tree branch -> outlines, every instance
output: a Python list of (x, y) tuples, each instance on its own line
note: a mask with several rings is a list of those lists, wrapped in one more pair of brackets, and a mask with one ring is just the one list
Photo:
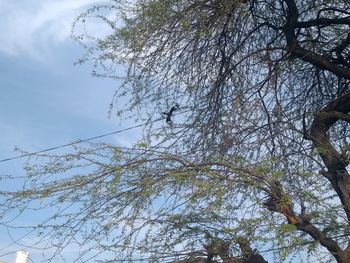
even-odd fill
[(328, 170), (326, 177), (331, 183), (339, 197), (349, 220), (350, 220), (350, 176), (346, 169), (348, 162), (343, 157), (332, 145), (327, 131), (339, 120), (344, 120), (348, 122), (350, 117), (346, 114), (350, 111), (350, 93), (348, 93), (334, 100), (325, 107), (314, 119), (310, 129), (311, 139), (315, 145), (322, 159)]
[(336, 241), (328, 237), (321, 231), (310, 222), (311, 219), (309, 215), (303, 214), (297, 215), (293, 208), (293, 204), (290, 197), (285, 193), (282, 186), (278, 181), (271, 182), (271, 194), (268, 200), (264, 204), (270, 211), (279, 213), (285, 216), (289, 224), (294, 225), (297, 229), (310, 235), (314, 240), (319, 241), (321, 245), (327, 249), (339, 262), (343, 262), (343, 257), (347, 255), (339, 246)]
[(288, 51), (294, 56), (300, 59), (313, 65), (318, 68), (323, 70), (327, 70), (335, 74), (339, 77), (342, 77), (346, 79), (350, 79), (350, 69), (346, 68), (333, 63), (327, 58), (312, 51), (306, 49), (300, 46), (295, 33), (295, 29), (298, 28), (298, 15), (299, 17), (298, 10), (296, 4), (294, 0), (284, 0), (287, 5), (288, 9), (286, 18), (287, 20), (283, 30), (286, 37)]
[(350, 17), (347, 17), (343, 18), (335, 18), (331, 19), (325, 18), (321, 18), (313, 19), (308, 21), (298, 22), (295, 23), (295, 27), (300, 28), (304, 28), (317, 27), (321, 28), (322, 27), (330, 26), (336, 24), (340, 25), (338, 24), (350, 25)]

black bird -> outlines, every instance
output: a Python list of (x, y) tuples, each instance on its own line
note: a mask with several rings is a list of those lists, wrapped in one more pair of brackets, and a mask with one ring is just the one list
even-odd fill
[(169, 111), (170, 112), (162, 112), (162, 114), (166, 116), (166, 123), (170, 125), (173, 123), (171, 118), (173, 114), (173, 112), (179, 109), (179, 104), (176, 103)]

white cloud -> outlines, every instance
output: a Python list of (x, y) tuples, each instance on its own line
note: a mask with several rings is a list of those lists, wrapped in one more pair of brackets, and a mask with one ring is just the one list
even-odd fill
[(106, 2), (101, 0), (43, 0), (27, 1), (23, 0), (19, 1), (0, 0), (0, 15), (1, 19), (0, 26), (0, 52), (6, 55), (11, 56), (28, 55), (40, 59), (42, 59), (51, 47), (68, 40), (71, 31), (72, 23), (75, 17), (84, 10), (93, 4)]

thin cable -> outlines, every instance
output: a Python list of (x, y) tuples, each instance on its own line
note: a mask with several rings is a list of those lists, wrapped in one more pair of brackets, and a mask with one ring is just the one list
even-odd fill
[[(290, 245), (273, 248), (268, 249), (259, 251), (256, 252), (261, 253), (265, 253), (275, 251), (279, 251), (279, 250), (292, 248), (300, 246), (305, 246), (310, 244), (319, 242), (319, 240), (309, 240), (311, 241), (307, 241)], [(329, 237), (332, 239), (338, 239), (343, 237), (350, 236), (350, 233), (347, 233), (345, 234), (334, 236)]]
[[(152, 121), (149, 121), (133, 126), (123, 129), (104, 134), (84, 139), (81, 139), (73, 142), (60, 145), (49, 148), (48, 148), (34, 152), (24, 154), (7, 158), (3, 159), (0, 160), (0, 163), (13, 160), (38, 154), (66, 147), (86, 142), (101, 138), (120, 133), (137, 128), (144, 126), (148, 124), (153, 123), (164, 120), (164, 118), (160, 118)], [(178, 113), (179, 114), (185, 113), (189, 111), (190, 110), (186, 110)]]
[[(180, 255), (165, 255), (163, 256), (159, 256), (144, 258), (127, 259), (123, 259), (113, 260), (113, 262), (141, 262), (153, 260), (171, 258), (175, 258), (179, 256)], [(283, 246), (269, 249), (260, 251), (257, 250), (256, 252), (259, 253), (265, 253), (269, 252), (282, 250), (290, 248), (298, 247), (307, 245), (318, 242), (320, 241), (316, 240), (311, 240), (313, 241), (308, 241), (300, 243), (287, 246)], [(329, 238), (336, 239), (348, 236), (350, 235), (349, 233), (344, 234), (335, 236), (332, 236)], [(166, 261), (169, 262), (174, 262), (174, 259), (170, 260), (172, 261)], [(205, 257), (202, 258), (205, 259)]]
[(54, 147), (48, 148), (34, 152), (24, 154), (7, 158), (3, 159), (0, 160), (0, 163), (3, 162), (9, 161), (20, 158), (27, 157), (38, 154), (51, 151), (62, 148), (82, 143), (90, 141), (101, 138), (120, 133), (130, 130), (140, 127), (144, 126), (147, 124), (162, 120), (164, 119), (162, 118), (163, 119), (158, 119), (153, 121), (147, 122), (137, 125), (133, 126), (123, 129), (104, 134), (84, 139), (81, 139), (73, 142), (60, 145)]

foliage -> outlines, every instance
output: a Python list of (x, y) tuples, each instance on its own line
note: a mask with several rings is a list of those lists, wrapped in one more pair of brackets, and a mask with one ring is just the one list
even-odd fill
[[(350, 105), (349, 87), (350, 69), (350, 3), (346, 0), (261, 0), (149, 0), (121, 1), (116, 0), (109, 5), (92, 8), (78, 18), (75, 24), (75, 31), (92, 16), (102, 19), (112, 32), (101, 39), (76, 33), (76, 38), (88, 48), (86, 60), (94, 60), (96, 69), (93, 74), (121, 78), (125, 81), (115, 94), (117, 114), (135, 114), (140, 119), (149, 121), (143, 137), (134, 149), (102, 144), (90, 145), (63, 156), (38, 156), (39, 166), (32, 162), (27, 168), (28, 181), (22, 191), (4, 192), (3, 217), (11, 209), (22, 209), (33, 203), (40, 207), (59, 207), (52, 217), (38, 226), (49, 243), (53, 243), (59, 251), (74, 240), (83, 248), (82, 260), (90, 260), (90, 247), (98, 251), (91, 256), (95, 258), (110, 256), (114, 260), (122, 258), (132, 261), (140, 255), (159, 262), (189, 257), (212, 256), (219, 257), (226, 262), (248, 262), (254, 256), (276, 257), (277, 262), (297, 257), (294, 253), (304, 253), (312, 257), (321, 256), (324, 263), (326, 254), (330, 261), (347, 262), (350, 258), (348, 243), (350, 212), (350, 184), (347, 170), (348, 128)], [(167, 110), (176, 103), (180, 103), (180, 109), (175, 113), (173, 125), (167, 126), (159, 113)], [(117, 75), (123, 65), (128, 68), (124, 75)], [(41, 204), (35, 202), (41, 199), (48, 200)], [(109, 11), (118, 15), (115, 20)]]

